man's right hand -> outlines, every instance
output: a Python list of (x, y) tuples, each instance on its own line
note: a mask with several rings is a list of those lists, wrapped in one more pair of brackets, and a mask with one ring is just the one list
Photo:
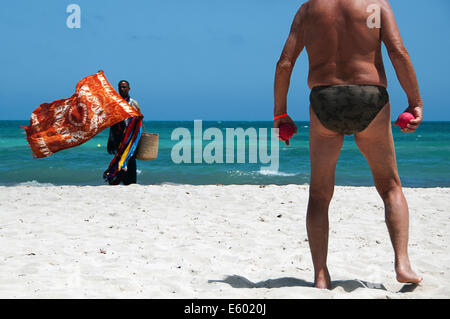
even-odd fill
[[(294, 130), (294, 134), (298, 134), (298, 129), (296, 125), (292, 119), (291, 120), (290, 116), (288, 116), (275, 120), (274, 121), (273, 127), (278, 129), (284, 124), (289, 124)], [(282, 139), (280, 136), (278, 136), (279, 140), (280, 140), (286, 143), (286, 145), (289, 145), (287, 140)]]

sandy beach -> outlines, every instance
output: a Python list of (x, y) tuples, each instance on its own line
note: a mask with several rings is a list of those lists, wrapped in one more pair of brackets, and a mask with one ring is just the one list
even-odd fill
[(332, 290), (312, 289), (313, 272), (306, 232), (305, 218), (309, 186), (214, 186), (169, 185), (153, 186), (134, 185), (129, 187), (87, 186), (28, 186), (0, 187), (0, 277), (0, 298), (248, 298), (294, 299), (305, 298), (450, 298), (450, 216), (448, 206), (450, 188), (404, 189), (410, 210), (410, 255), (413, 268), (425, 278), (419, 287), (396, 283), (393, 262), (393, 253), (384, 219), (384, 205), (373, 187), (337, 187), (330, 209), (329, 267), (332, 278)]

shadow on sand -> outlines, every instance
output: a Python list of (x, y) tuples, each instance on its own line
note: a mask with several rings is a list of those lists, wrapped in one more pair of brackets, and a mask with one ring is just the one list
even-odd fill
[[(254, 283), (244, 277), (237, 275), (231, 275), (222, 280), (208, 280), (208, 283), (225, 283), (234, 288), (265, 288), (267, 289), (289, 287), (308, 287), (313, 288), (314, 284), (311, 282), (306, 281), (302, 279), (287, 277), (275, 279), (271, 279)], [(369, 282), (355, 279), (357, 280), (332, 281), (331, 286), (331, 290), (339, 287), (343, 288), (345, 292), (352, 292), (357, 289), (361, 288), (370, 289), (375, 289), (388, 291), (383, 284)], [(397, 293), (408, 293), (414, 291), (418, 285), (405, 284)]]

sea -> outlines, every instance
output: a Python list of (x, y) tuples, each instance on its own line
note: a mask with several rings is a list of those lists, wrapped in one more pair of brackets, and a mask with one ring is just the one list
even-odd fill
[[(309, 122), (296, 122), (300, 133), (294, 136), (289, 147), (279, 141), (279, 161), (277, 167), (263, 162), (258, 156), (256, 160), (250, 161), (250, 141), (246, 142), (246, 156), (244, 161), (237, 162), (237, 155), (227, 163), (226, 158), (227, 149), (223, 149), (223, 161), (207, 162), (203, 157), (194, 162), (194, 121), (149, 121), (144, 123), (146, 132), (159, 134), (159, 146), (157, 159), (152, 161), (137, 161), (138, 184), (147, 185), (176, 184), (209, 185), (241, 185), (245, 184), (258, 185), (286, 185), (291, 184), (308, 185), (310, 176), (309, 143)], [(105, 151), (110, 129), (104, 130), (82, 145), (73, 148), (60, 151), (46, 158), (37, 159), (33, 157), (23, 127), (29, 125), (29, 121), (0, 121), (0, 185), (5, 186), (28, 185), (42, 186), (57, 185), (108, 185), (103, 179), (103, 174), (113, 157)], [(393, 127), (395, 146), (399, 173), (403, 186), (417, 188), (450, 187), (450, 122), (424, 122), (415, 134), (403, 134), (398, 127)], [(336, 169), (335, 180), (336, 185), (347, 186), (373, 186), (373, 180), (369, 166), (355, 144), (353, 136), (346, 136)], [(225, 142), (227, 129), (244, 129), (255, 128), (259, 135), (260, 129), (266, 128), (269, 135), (272, 122), (226, 121), (202, 121), (203, 132), (209, 128), (215, 128), (222, 132)], [(192, 134), (192, 161), (178, 162), (173, 155), (182, 138), (172, 135), (178, 129)], [(201, 150), (205, 150), (212, 141), (201, 138)], [(272, 145), (268, 140), (268, 155)], [(189, 142), (185, 134), (183, 142)]]

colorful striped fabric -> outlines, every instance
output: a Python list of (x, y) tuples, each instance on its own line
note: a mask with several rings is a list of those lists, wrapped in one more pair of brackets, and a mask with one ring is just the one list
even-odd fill
[(120, 172), (126, 167), (129, 160), (134, 154), (137, 148), (142, 132), (142, 127), (143, 117), (134, 117), (131, 121), (129, 125), (126, 127), (124, 137), (113, 160), (110, 163), (108, 169), (104, 172), (103, 177), (109, 184), (114, 185), (120, 183)]

